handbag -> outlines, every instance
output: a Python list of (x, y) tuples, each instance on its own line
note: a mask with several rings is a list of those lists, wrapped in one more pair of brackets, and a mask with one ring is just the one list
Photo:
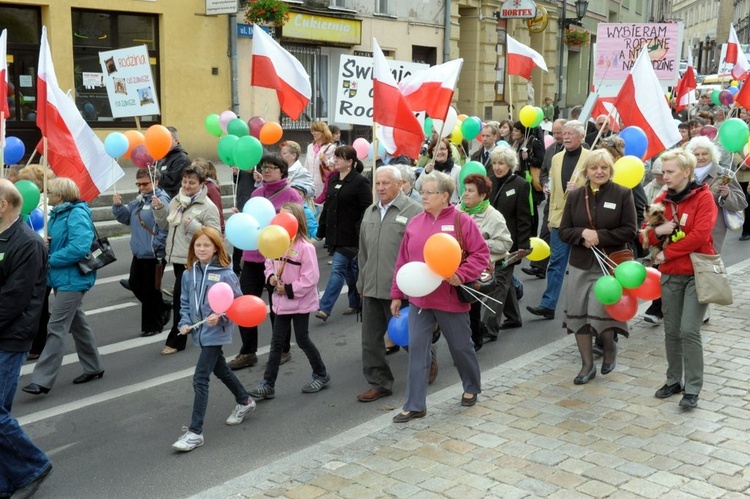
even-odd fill
[[(465, 283), (464, 286), (467, 286), (483, 294), (488, 294), (494, 290), (496, 286), (494, 263), (490, 262), (485, 270), (483, 270), (478, 279)], [(464, 248), (460, 222), (460, 215), (457, 211), (455, 221), (456, 238), (461, 249), (461, 265), (466, 261), (467, 254)], [(476, 297), (461, 286), (455, 286), (459, 300), (464, 303), (473, 303), (478, 301)]]
[(721, 305), (729, 305), (733, 303), (732, 291), (727, 278), (726, 269), (720, 255), (711, 255), (699, 253), (691, 253), (690, 258), (693, 265), (696, 291), (698, 302), (702, 304), (707, 304), (711, 303)]
[(732, 211), (722, 208), (722, 212), (724, 219), (725, 224), (728, 230), (733, 231), (739, 231), (743, 226), (745, 219), (745, 215), (744, 211)]
[[(626, 249), (618, 250), (608, 254), (602, 250), (602, 251), (613, 263), (616, 266), (625, 261), (631, 261), (635, 259), (633, 251), (628, 248)], [(597, 230), (592, 218), (589, 203), (588, 187), (583, 187), (586, 189), (585, 194), (585, 202), (588, 219), (592, 229)]]
[(81, 274), (86, 275), (91, 273), (99, 269), (116, 261), (117, 259), (107, 237), (99, 237), (98, 232), (94, 226), (95, 237), (92, 243), (90, 250), (85, 257), (77, 262), (78, 267)]

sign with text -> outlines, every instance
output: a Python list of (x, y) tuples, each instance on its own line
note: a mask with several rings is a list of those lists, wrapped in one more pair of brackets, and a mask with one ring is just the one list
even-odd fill
[(206, 14), (207, 15), (232, 14), (236, 14), (238, 11), (238, 5), (237, 0), (206, 0), (205, 4)]
[(160, 115), (154, 80), (152, 76), (150, 61), (146, 45), (142, 45), (113, 51), (100, 52), (99, 56), (113, 118), (153, 115)]
[(287, 38), (294, 38), (308, 41), (310, 40), (355, 45), (361, 44), (361, 20), (353, 20), (317, 15), (291, 12), (289, 21), (282, 27), (282, 37)]
[[(373, 66), (373, 58), (342, 54), (340, 62), (340, 67), (337, 82), (335, 122), (368, 126), (372, 126), (373, 106), (373, 82), (372, 78)], [(397, 83), (411, 75), (426, 70), (430, 65), (405, 61), (387, 60)]]
[(531, 19), (537, 16), (537, 6), (533, 0), (506, 0), (500, 7), (500, 18), (505, 19), (517, 18), (526, 19)]
[(679, 66), (679, 53), (683, 28), (681, 23), (645, 23), (637, 24), (615, 23), (599, 23), (597, 30), (597, 39), (595, 55), (595, 71), (594, 78), (595, 82), (608, 81), (624, 81), (644, 46), (648, 48), (650, 58), (657, 78), (663, 82), (677, 82)]

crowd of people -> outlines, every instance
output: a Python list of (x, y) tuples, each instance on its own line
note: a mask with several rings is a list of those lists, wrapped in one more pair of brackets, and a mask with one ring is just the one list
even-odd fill
[[(745, 212), (740, 241), (750, 240), (748, 205), (750, 173), (745, 157), (729, 153), (703, 132), (705, 126), (719, 127), (727, 112), (701, 105), (678, 125), (684, 139), (649, 162), (643, 183), (630, 189), (613, 182), (614, 164), (624, 153), (624, 144), (606, 115), (584, 124), (576, 119), (547, 119), (551, 133), (547, 148), (541, 131), (508, 121), (484, 123), (476, 143), (455, 142), (432, 133), (420, 158), (392, 157), (375, 158), (376, 169), (367, 175), (354, 147), (342, 143), (325, 122), (313, 122), (304, 163), (298, 142), (281, 142), (278, 153), (265, 152), (255, 171), (235, 171), (235, 213), (251, 198), (262, 197), (297, 219), (299, 230), (285, 255), (272, 261), (257, 251), (225, 250), (221, 196), (214, 164), (204, 158), (189, 159), (172, 127), (173, 149), (153, 168), (136, 172), (137, 197), (125, 205), (121, 194), (114, 194), (112, 212), (119, 222), (130, 227), (132, 258), (129, 278), (120, 282), (141, 301), (141, 336), (153, 336), (172, 323), (161, 355), (173, 355), (185, 349), (188, 333), (201, 350), (193, 380), (195, 399), (191, 423), (173, 447), (185, 452), (204, 444), (202, 429), (208, 398), (208, 379), (212, 372), (232, 391), (237, 403), (226, 424), (239, 424), (256, 406), (254, 400), (273, 399), (280, 366), (291, 359), (291, 330), (313, 371), (301, 392), (314, 393), (328, 387), (331, 377), (308, 331), (310, 314), (325, 322), (332, 318), (334, 305), (344, 284), (348, 285), (346, 314), (362, 316), (362, 371), (369, 388), (355, 397), (365, 404), (393, 394), (394, 378), (386, 355), (398, 350), (386, 337), (389, 320), (408, 312), (408, 370), (403, 410), (392, 419), (397, 424), (426, 416), (426, 393), (439, 372), (434, 342), (444, 335), (464, 388), (458, 403), (472, 407), (481, 392), (481, 374), (477, 352), (485, 341), (495, 341), (503, 330), (521, 328), (525, 318), (555, 319), (564, 282), (579, 292), (568, 294), (563, 309), (565, 330), (576, 338), (582, 366), (572, 382), (585, 385), (598, 374), (594, 354), (601, 354), (603, 376), (616, 369), (618, 337), (628, 337), (628, 324), (610, 317), (591, 290), (602, 273), (597, 255), (631, 250), (637, 258), (646, 256), (643, 249), (681, 232), (682, 236), (657, 253), (652, 263), (662, 271), (662, 297), (650, 305), (644, 320), (664, 325), (667, 362), (666, 381), (654, 395), (660, 399), (682, 392), (681, 407), (696, 408), (704, 376), (700, 330), (709, 306), (697, 303), (690, 253), (720, 253), (728, 231), (722, 212)], [(81, 274), (77, 266), (96, 236), (90, 210), (71, 179), (54, 177), (35, 164), (15, 172), (15, 177), (33, 179), (47, 199), (48, 237), (43, 239), (20, 220), (20, 195), (8, 179), (0, 182), (0, 295), (17, 297), (0, 312), (0, 355), (3, 359), (2, 426), (27, 458), (12, 476), (4, 476), (0, 492), (22, 488), (46, 476), (52, 468), (48, 458), (32, 444), (9, 415), (21, 365), (30, 351), (37, 363), (24, 392), (34, 395), (50, 394), (60, 369), (67, 333), (71, 333), (84, 372), (72, 381), (78, 385), (102, 378), (105, 369), (81, 305), (97, 274)], [(240, 327), (241, 349), (227, 362), (222, 347), (230, 342), (235, 326), (226, 316), (212, 312), (205, 299), (210, 287), (222, 281), (237, 295), (268, 296), (272, 329), (271, 350), (262, 380), (248, 391), (231, 371), (257, 365), (258, 327)], [(436, 232), (454, 235), (462, 250), (460, 266), (431, 293), (420, 297), (408, 296), (398, 287), (395, 275), (407, 262), (424, 261), (424, 243)], [(523, 287), (513, 272), (530, 249), (532, 236), (549, 242), (550, 258), (520, 269), (547, 282), (540, 304), (520, 309)], [(485, 301), (468, 303), (459, 298), (458, 287), (477, 279), (484, 272), (493, 272), (496, 284)], [(321, 283), (314, 239), (321, 240), (331, 257), (328, 284)], [(659, 202), (665, 206), (665, 221), (645, 231), (644, 208)], [(165, 265), (172, 264), (176, 281), (169, 302), (161, 291)], [(472, 160), (484, 165), (485, 174), (460, 175), (463, 163)]]

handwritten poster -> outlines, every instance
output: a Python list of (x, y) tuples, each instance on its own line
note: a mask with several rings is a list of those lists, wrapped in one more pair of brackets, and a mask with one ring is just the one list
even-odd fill
[(99, 56), (113, 118), (153, 115), (159, 115), (160, 113), (148, 52), (145, 45), (110, 51), (100, 52)]

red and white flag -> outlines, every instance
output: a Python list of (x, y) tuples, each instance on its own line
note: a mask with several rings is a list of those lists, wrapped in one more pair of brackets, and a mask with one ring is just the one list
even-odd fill
[(594, 119), (602, 115), (609, 116), (609, 129), (616, 133), (619, 132), (619, 114), (614, 105), (615, 97), (599, 97), (591, 111), (591, 117)]
[[(7, 30), (3, 29), (0, 35), (0, 112), (4, 113), (4, 118), (8, 120), (10, 112), (8, 102), (8, 79), (7, 56)], [(4, 142), (4, 137), (2, 139)]]
[(509, 35), (507, 35), (507, 53), (508, 75), (519, 75), (530, 81), (533, 68), (536, 66), (546, 71), (548, 71), (544, 58), (537, 52), (531, 48), (515, 40)]
[(620, 113), (620, 118), (625, 126), (638, 126), (645, 132), (648, 139), (648, 147), (644, 159), (648, 159), (665, 150), (681, 140), (681, 136), (674, 120), (669, 106), (664, 97), (664, 92), (655, 73), (646, 47), (640, 53), (615, 100), (614, 105)]
[[(46, 27), (42, 27), (37, 82), (37, 117), (36, 122), (47, 142), (47, 161), (57, 176), (72, 178), (79, 187), (81, 199), (85, 201), (91, 201), (115, 183), (124, 173), (117, 163), (106, 153), (103, 143), (88, 125), (74, 103), (60, 88), (57, 81), (47, 39)], [(41, 141), (37, 148), (40, 153), (44, 153)]]
[(433, 66), (423, 72), (414, 74), (401, 81), (398, 85), (401, 92), (405, 97), (410, 108), (416, 111), (424, 111), (433, 119), (445, 120), (451, 103), (464, 59), (457, 59), (442, 64)]
[(252, 64), (251, 85), (267, 88), (275, 89), (281, 110), (293, 119), (297, 120), (310, 102), (312, 91), (309, 75), (299, 60), (281, 46), (268, 34), (256, 24), (253, 24), (253, 33)]
[[(737, 106), (740, 106), (750, 111), (750, 78), (746, 78), (745, 82), (742, 86), (739, 91), (735, 96), (735, 102)], [(750, 75), (750, 74), (746, 74), (746, 77)]]
[(678, 112), (696, 102), (695, 93), (697, 86), (693, 65), (692, 54), (688, 50), (688, 62), (687, 67), (683, 76), (678, 83), (674, 92), (674, 96), (676, 103), (675, 110)]
[(405, 155), (413, 159), (418, 158), (424, 135), (423, 129), (403, 95), (399, 89), (385, 57), (376, 40), (373, 38), (373, 121), (379, 125), (379, 136), (387, 152), (393, 155)]
[(726, 63), (735, 65), (734, 66), (731, 73), (734, 78), (738, 80), (744, 78), (746, 73), (750, 70), (750, 64), (742, 50), (734, 26), (730, 24), (730, 31), (727, 44), (725, 58)]

